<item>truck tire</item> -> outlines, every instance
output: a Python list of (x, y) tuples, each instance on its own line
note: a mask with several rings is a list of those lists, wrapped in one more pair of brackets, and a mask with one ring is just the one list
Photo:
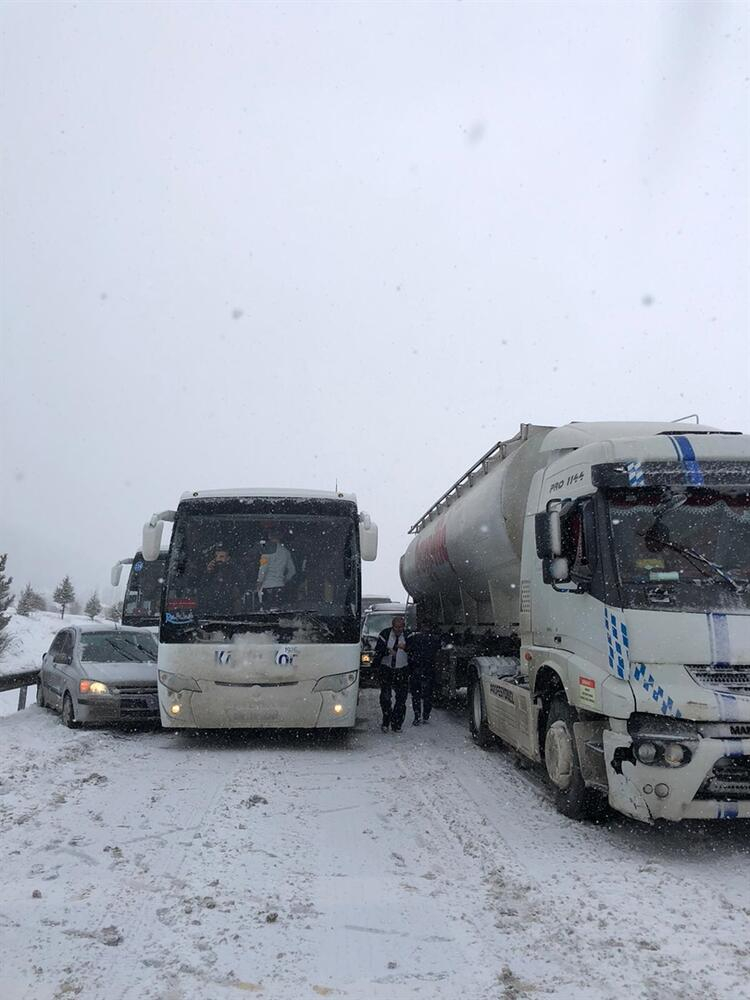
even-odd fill
[(494, 740), (488, 725), (485, 702), (481, 683), (477, 673), (472, 673), (469, 686), (468, 697), (469, 724), (473, 740), (483, 749), (488, 748)]
[(556, 807), (563, 815), (576, 820), (596, 820), (602, 817), (606, 809), (606, 804), (598, 790), (586, 787), (580, 766), (573, 728), (578, 715), (561, 692), (553, 697), (548, 714), (545, 736), (544, 754), (546, 770), (554, 789)]

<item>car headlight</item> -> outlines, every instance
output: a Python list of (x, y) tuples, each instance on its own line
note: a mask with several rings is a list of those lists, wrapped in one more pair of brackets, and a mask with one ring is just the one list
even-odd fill
[(102, 682), (89, 680), (81, 680), (79, 683), (79, 692), (84, 694), (105, 695), (110, 693), (107, 685)]
[(159, 670), (158, 677), (161, 684), (171, 691), (179, 692), (185, 690), (199, 692), (202, 691), (196, 681), (192, 678), (182, 675), (165, 671)]
[(313, 691), (317, 692), (326, 691), (332, 691), (337, 692), (342, 691), (352, 685), (357, 678), (358, 671), (350, 671), (350, 672), (331, 675), (321, 678), (314, 686)]

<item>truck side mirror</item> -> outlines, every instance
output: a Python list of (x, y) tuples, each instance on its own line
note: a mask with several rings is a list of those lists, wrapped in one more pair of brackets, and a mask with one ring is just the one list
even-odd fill
[(378, 526), (367, 517), (368, 524), (363, 521), (359, 524), (360, 555), (363, 561), (373, 561), (376, 559), (378, 547)]
[(535, 515), (535, 530), (537, 555), (541, 559), (552, 559), (560, 555), (562, 550), (562, 541), (559, 508), (551, 508), (548, 503), (547, 510)]
[(570, 572), (568, 559), (562, 556), (558, 556), (550, 561), (549, 566), (549, 575), (554, 583), (563, 583), (570, 581)]

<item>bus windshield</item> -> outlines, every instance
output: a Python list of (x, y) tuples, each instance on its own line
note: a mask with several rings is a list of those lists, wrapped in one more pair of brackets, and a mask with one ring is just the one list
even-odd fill
[(175, 525), (167, 577), (164, 625), (209, 626), (213, 623), (345, 619), (356, 622), (358, 614), (358, 582), (354, 518), (346, 515), (288, 514), (275, 515), (248, 513), (206, 514), (190, 513), (179, 516)]
[(167, 552), (161, 553), (159, 558), (151, 562), (145, 561), (139, 552), (134, 558), (129, 575), (123, 606), (122, 621), (123, 625), (143, 626), (158, 625)]

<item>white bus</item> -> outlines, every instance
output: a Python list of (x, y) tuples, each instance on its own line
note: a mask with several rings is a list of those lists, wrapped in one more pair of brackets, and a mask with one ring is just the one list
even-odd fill
[(377, 528), (366, 514), (358, 513), (356, 498), (349, 494), (271, 489), (234, 490), (184, 493), (176, 510), (154, 514), (143, 530), (143, 556), (148, 560), (158, 558), (164, 521), (173, 521), (159, 633), (158, 690), (162, 725), (174, 728), (348, 728), (354, 726), (359, 684), (360, 634), (360, 559), (374, 560), (377, 550)]

